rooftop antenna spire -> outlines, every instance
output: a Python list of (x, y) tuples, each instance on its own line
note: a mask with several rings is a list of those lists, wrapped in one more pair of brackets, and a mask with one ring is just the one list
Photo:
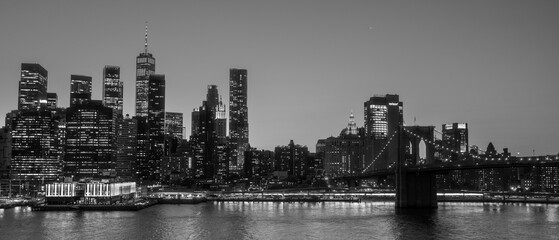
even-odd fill
[(148, 22), (146, 20), (145, 25), (146, 23), (145, 28), (145, 52), (147, 55), (148, 51), (148, 25), (147, 27)]

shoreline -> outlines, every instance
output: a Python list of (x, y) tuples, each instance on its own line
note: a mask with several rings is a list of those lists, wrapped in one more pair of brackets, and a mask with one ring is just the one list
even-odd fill
[[(380, 198), (382, 199), (372, 199), (367, 199), (199, 199), (195, 201), (188, 199), (184, 199), (180, 200), (176, 199), (169, 201), (171, 199), (154, 201), (153, 199), (142, 204), (124, 205), (44, 205), (30, 206), (32, 211), (138, 211), (152, 206), (161, 204), (188, 205), (198, 204), (206, 202), (266, 202), (289, 203), (313, 203), (336, 202), (361, 203), (362, 202), (393, 202), (395, 199)], [(533, 199), (448, 199), (439, 199), (438, 203), (500, 203), (505, 204), (512, 203), (535, 204), (559, 204), (559, 200)], [(4, 209), (8, 209), (16, 207), (12, 205), (8, 207), (0, 206)]]

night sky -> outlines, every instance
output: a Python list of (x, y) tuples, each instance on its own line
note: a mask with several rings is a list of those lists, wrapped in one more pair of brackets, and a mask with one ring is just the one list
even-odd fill
[(193, 108), (200, 106), (205, 97), (207, 85), (215, 84), (228, 105), (228, 90), (229, 68), (248, 68), (248, 95), (250, 142), (253, 147), (268, 149), (288, 144), (290, 139), (313, 150), (318, 139), (337, 135), (347, 124), (349, 114), (353, 110), (359, 127), (363, 126), (363, 103), (375, 94), (399, 94), (404, 104), (404, 119), (407, 124), (434, 125), (440, 130), (442, 123), (465, 122), (469, 124), (470, 143), (484, 149), (491, 140), (499, 152), (506, 146), (515, 154), (528, 155), (557, 154), (559, 150), (558, 136), (559, 102), (559, 1), (370, 1), (308, 0), (274, 1), (27, 1), (1, 0), (0, 5), (0, 116), (16, 108), (20, 66), (21, 62), (37, 62), (49, 71), (48, 91), (58, 93), (60, 106), (69, 106), (70, 74), (89, 75), (93, 77), (93, 99), (101, 99), (102, 68), (106, 65), (119, 65), (125, 86), (124, 113), (134, 114), (135, 57), (143, 51), (145, 21), (149, 22), (149, 50), (156, 59), (156, 73), (166, 75), (167, 85), (166, 111), (183, 112), (189, 137), (190, 115)]

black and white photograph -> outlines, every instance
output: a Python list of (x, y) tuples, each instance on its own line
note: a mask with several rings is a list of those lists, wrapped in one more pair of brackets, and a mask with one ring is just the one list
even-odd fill
[(226, 0), (0, 0), (0, 239), (158, 240), (179, 239), (264, 239), (333, 239), (559, 239), (559, 0)]

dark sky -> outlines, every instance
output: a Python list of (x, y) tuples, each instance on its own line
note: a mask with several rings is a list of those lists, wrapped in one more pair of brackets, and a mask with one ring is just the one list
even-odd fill
[(156, 58), (156, 72), (167, 76), (167, 111), (184, 112), (185, 126), (190, 129), (190, 113), (205, 97), (207, 84), (216, 84), (224, 100), (228, 101), (228, 68), (248, 68), (250, 142), (253, 147), (272, 149), (277, 145), (286, 145), (291, 139), (314, 150), (317, 139), (337, 135), (346, 126), (349, 114), (353, 109), (359, 126), (363, 126), (363, 103), (374, 94), (398, 93), (404, 103), (404, 117), (407, 124), (430, 125), (440, 128), (443, 123), (464, 122), (469, 123), (470, 143), (485, 148), (491, 140), (499, 151), (506, 147), (516, 154), (557, 154), (559, 150), (558, 104), (559, 74), (559, 1), (446, 1), (328, 1), (324, 0), (262, 1), (38, 1), (4, 0), (0, 2), (0, 115), (17, 108), (17, 92), (21, 62), (38, 62), (49, 71), (49, 91), (58, 93), (61, 106), (69, 106), (70, 74), (91, 75), (94, 80), (93, 91), (94, 99), (101, 99), (102, 69), (104, 65), (119, 65), (125, 86), (125, 113), (134, 114), (135, 57), (143, 50), (145, 21), (149, 21), (149, 50)]

